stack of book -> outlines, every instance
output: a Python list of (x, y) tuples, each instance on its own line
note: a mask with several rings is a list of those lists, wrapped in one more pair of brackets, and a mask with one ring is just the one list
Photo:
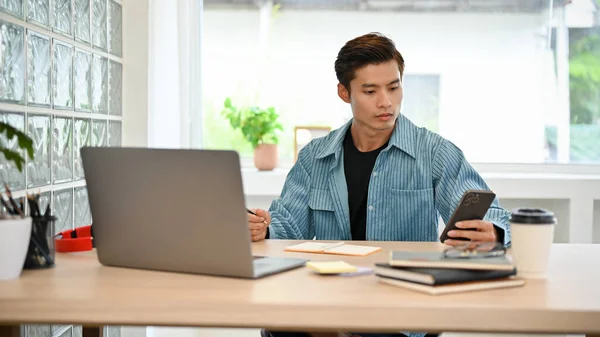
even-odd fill
[(461, 259), (461, 258), (445, 258), (442, 252), (425, 252), (391, 251), (388, 263), (376, 263), (374, 269), (375, 274), (379, 281), (386, 284), (435, 295), (499, 288), (517, 287), (526, 284), (523, 279), (516, 277), (516, 268), (506, 256)]

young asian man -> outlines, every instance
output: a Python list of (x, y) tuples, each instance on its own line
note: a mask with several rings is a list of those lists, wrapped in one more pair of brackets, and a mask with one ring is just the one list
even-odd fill
[[(268, 239), (369, 240), (402, 241), (438, 241), (438, 213), (446, 223), (463, 193), (469, 189), (489, 189), (484, 180), (467, 161), (461, 150), (448, 140), (433, 132), (417, 126), (400, 113), (403, 93), (404, 60), (392, 40), (378, 33), (371, 33), (351, 39), (341, 48), (335, 61), (338, 95), (352, 109), (353, 119), (324, 137), (313, 140), (300, 151), (297, 161), (288, 174), (280, 197), (272, 202), (269, 210), (255, 209), (256, 216), (248, 213), (248, 223), (253, 241)], [(466, 221), (458, 224), (459, 229), (448, 233), (451, 238), (461, 237), (476, 241), (510, 243), (508, 212), (495, 200), (483, 220)], [(449, 239), (444, 244), (453, 245), (464, 244), (464, 241)], [(426, 333), (405, 333), (412, 336), (422, 336)]]

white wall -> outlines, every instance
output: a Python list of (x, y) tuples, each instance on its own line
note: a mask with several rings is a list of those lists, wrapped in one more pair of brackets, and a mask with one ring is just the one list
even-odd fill
[(122, 140), (123, 146), (130, 146), (143, 147), (147, 146), (148, 140), (148, 41), (149, 28), (148, 15), (149, 6), (147, 0), (129, 0), (123, 2), (122, 12), (123, 36), (123, 111)]
[[(336, 95), (336, 81), (333, 65), (338, 51), (347, 40), (370, 31), (379, 31), (393, 38), (406, 61), (406, 74), (440, 74), (440, 133), (453, 141), (464, 150), (470, 160), (480, 162), (542, 162), (544, 158), (544, 123), (556, 117), (551, 57), (545, 49), (546, 38), (542, 36), (546, 14), (417, 14), (320, 11), (283, 11), (273, 20), (269, 43), (267, 68), (262, 81), (261, 99), (266, 104), (273, 104), (282, 110), (284, 121), (292, 125), (326, 122), (336, 128), (350, 116), (349, 108)], [(203, 61), (204, 100), (220, 104), (225, 96), (240, 92), (252, 97), (256, 82), (259, 29), (259, 10), (206, 10), (204, 14)]]
[(200, 22), (202, 14), (202, 1), (198, 0), (175, 1), (169, 0), (154, 0), (149, 3), (148, 62), (148, 134), (149, 146), (161, 148), (181, 148), (200, 147), (201, 143), (200, 108), (200, 65), (201, 61), (200, 52)]

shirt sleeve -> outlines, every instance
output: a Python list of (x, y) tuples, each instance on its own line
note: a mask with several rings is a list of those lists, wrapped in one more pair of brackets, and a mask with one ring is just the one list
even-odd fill
[[(444, 139), (434, 155), (433, 162), (433, 174), (435, 193), (435, 199), (437, 208), (445, 223), (447, 223), (452, 213), (459, 202), (464, 192), (469, 189), (489, 190), (490, 189), (479, 174), (467, 161), (462, 151), (451, 142)], [(510, 244), (509, 212), (502, 208), (499, 203), (496, 197), (483, 220), (492, 222), (498, 232), (498, 241), (506, 245)]]
[(271, 223), (267, 234), (269, 239), (299, 239), (308, 240), (314, 238), (314, 229), (310, 220), (310, 210), (308, 204), (310, 184), (310, 179), (311, 145), (310, 143), (299, 151), (298, 159), (289, 172), (286, 178), (280, 197), (274, 200), (270, 206), (269, 211), (271, 218)]

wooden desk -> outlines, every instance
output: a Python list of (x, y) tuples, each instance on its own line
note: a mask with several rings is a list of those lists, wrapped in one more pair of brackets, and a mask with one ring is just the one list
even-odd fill
[[(553, 246), (549, 280), (528, 281), (525, 287), (438, 296), (430, 296), (379, 283), (373, 275), (349, 278), (318, 276), (303, 268), (257, 280), (250, 280), (106, 267), (99, 265), (94, 252), (58, 254), (56, 267), (48, 270), (25, 271), (19, 280), (0, 282), (0, 325), (5, 325), (4, 332), (19, 324), (79, 324), (87, 326), (117, 325), (264, 328), (290, 330), (333, 331), (471, 331), (538, 333), (577, 333), (600, 334), (600, 245), (582, 244), (561, 244)], [(385, 261), (390, 249), (424, 250), (444, 248), (439, 243), (367, 242), (363, 244), (380, 245), (384, 250), (368, 257), (345, 257), (330, 255), (291, 253), (282, 252), (284, 247), (295, 242), (272, 240), (253, 244), (255, 254), (310, 257), (314, 260), (344, 260), (357, 265), (371, 266), (374, 262)]]

